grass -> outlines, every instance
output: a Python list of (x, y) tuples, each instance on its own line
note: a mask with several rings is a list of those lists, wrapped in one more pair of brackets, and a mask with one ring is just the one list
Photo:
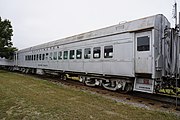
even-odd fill
[[(159, 92), (169, 95), (174, 95), (175, 97), (176, 93), (176, 92), (173, 91), (173, 89), (160, 89)], [(180, 93), (180, 88), (175, 89), (177, 90), (177, 93), (179, 93)], [(177, 95), (180, 96), (180, 94)]]
[(156, 120), (154, 119), (163, 120), (175, 120), (180, 119), (172, 114), (163, 113), (163, 112), (152, 111), (140, 108), (135, 107), (110, 100), (94, 94), (92, 94), (60, 85), (53, 84), (52, 82), (46, 81), (29, 76), (24, 75), (0, 70), (0, 119), (7, 120), (17, 120), (21, 119), (26, 120), (32, 119), (39, 120), (51, 119), (56, 120), (56, 119), (63, 120), (61, 119), (68, 120), (88, 120), (92, 119), (103, 120), (109, 119), (114, 120), (145, 120), (143, 119), (150, 120)]

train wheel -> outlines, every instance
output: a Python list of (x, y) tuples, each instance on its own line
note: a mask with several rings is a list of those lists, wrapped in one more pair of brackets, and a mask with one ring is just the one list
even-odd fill
[(67, 80), (67, 75), (65, 73), (62, 78), (63, 80)]
[(97, 85), (94, 83), (96, 83), (94, 78), (86, 78), (86, 81), (85, 79), (84, 83), (86, 86), (90, 86), (93, 87)]
[(133, 85), (129, 83), (126, 83), (124, 90), (124, 92), (129, 92), (133, 90)]

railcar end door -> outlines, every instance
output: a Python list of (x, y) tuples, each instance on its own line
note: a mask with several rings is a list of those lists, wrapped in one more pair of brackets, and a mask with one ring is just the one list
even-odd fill
[(152, 57), (151, 42), (152, 44), (151, 35), (151, 31), (146, 32), (136, 33), (135, 42), (135, 72), (138, 73), (144, 73), (151, 74), (152, 72)]

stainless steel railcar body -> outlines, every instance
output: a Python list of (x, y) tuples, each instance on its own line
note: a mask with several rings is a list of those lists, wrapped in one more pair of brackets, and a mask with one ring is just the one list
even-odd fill
[(18, 59), (16, 63), (17, 66), (27, 68), (33, 68), (53, 70), (67, 72), (73, 72), (82, 73), (88, 75), (88, 74), (101, 75), (103, 78), (107, 76), (115, 76), (120, 79), (125, 78), (131, 79), (134, 87), (134, 90), (152, 93), (154, 92), (154, 87), (155, 81), (160, 79), (166, 74), (164, 69), (164, 50), (163, 41), (164, 31), (165, 27), (170, 27), (170, 23), (162, 14), (156, 15), (116, 25), (101, 29), (85, 33), (62, 39), (39, 45), (18, 51), (17, 53)]
[(3, 58), (0, 57), (0, 66), (13, 66), (14, 65), (14, 61), (12, 60), (10, 60)]

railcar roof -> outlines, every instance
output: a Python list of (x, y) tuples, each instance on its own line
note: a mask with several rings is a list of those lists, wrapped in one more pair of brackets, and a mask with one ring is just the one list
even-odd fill
[(162, 14), (158, 14), (156, 15), (139, 19), (127, 22), (120, 24), (119, 24), (104, 28), (92, 31), (80, 34), (65, 38), (61, 39), (60, 39), (46, 43), (35, 46), (20, 50), (19, 52), (26, 52), (26, 51), (42, 49), (52, 47), (59, 46), (65, 44), (67, 44), (73, 42), (77, 42), (81, 41), (88, 40), (95, 38), (106, 36), (110, 35), (123, 33), (128, 32), (133, 32), (147, 29), (152, 28), (157, 28), (158, 30), (159, 23), (158, 23), (162, 18), (167, 20)]

